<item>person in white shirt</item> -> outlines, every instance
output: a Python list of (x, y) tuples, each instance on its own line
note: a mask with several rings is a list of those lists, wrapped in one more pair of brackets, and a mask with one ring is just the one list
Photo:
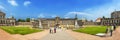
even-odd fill
[(53, 32), (54, 28), (52, 27), (50, 27), (50, 33), (53, 33), (54, 31)]
[(114, 30), (114, 26), (112, 24), (111, 28), (112, 32)]

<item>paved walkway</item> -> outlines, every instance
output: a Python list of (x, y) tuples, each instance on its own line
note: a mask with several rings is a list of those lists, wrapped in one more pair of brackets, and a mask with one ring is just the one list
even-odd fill
[(120, 25), (113, 33), (113, 37), (112, 35), (113, 39), (114, 40), (120, 40)]
[(12, 37), (11, 34), (10, 34), (6, 32), (0, 28), (0, 40), (19, 40), (19, 39)]
[(51, 34), (49, 34), (41, 39), (39, 40), (75, 40), (75, 38), (74, 38), (70, 35), (66, 32), (68, 31), (58, 30), (57, 29), (57, 33)]
[(83, 33), (77, 32), (71, 31), (73, 30), (59, 30), (61, 29), (57, 30), (57, 33), (51, 34), (49, 34), (49, 30), (46, 30), (42, 32), (35, 33), (22, 36), (19, 37), (19, 35), (13, 37), (20, 38), (21, 38), (21, 40), (24, 38), (28, 40), (120, 40), (119, 36), (120, 38), (119, 34), (120, 36), (120, 27), (118, 28), (117, 29), (114, 33), (113, 31), (113, 36), (111, 37), (100, 37), (96, 36)]

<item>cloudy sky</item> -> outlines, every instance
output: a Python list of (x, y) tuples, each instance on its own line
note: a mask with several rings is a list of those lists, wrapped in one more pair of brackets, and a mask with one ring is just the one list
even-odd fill
[(52, 18), (58, 16), (60, 16), (62, 18), (74, 18), (75, 14), (78, 14), (78, 18), (81, 19), (95, 20), (96, 18), (104, 16), (106, 17), (110, 17), (111, 12), (115, 11), (115, 10), (119, 11), (120, 9), (120, 0), (0, 0), (0, 10), (4, 12), (4, 14), (5, 12), (7, 16), (5, 17), (14, 16), (16, 18), (28, 18), (26, 17), (35, 18), (41, 17), (44, 18)]

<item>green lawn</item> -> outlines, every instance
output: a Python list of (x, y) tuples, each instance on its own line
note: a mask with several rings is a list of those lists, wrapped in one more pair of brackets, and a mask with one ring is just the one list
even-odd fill
[(106, 30), (106, 26), (95, 26), (97, 27), (93, 26), (95, 27), (87, 27), (78, 29), (76, 30), (72, 30), (75, 31), (85, 33), (89, 34), (94, 35), (98, 33), (105, 33)]
[(4, 27), (0, 27), (2, 29), (11, 34), (19, 34), (23, 35), (33, 33), (43, 31), (39, 29), (33, 29), (29, 27), (15, 27), (11, 26), (13, 27), (8, 26), (10, 27), (6, 26), (2, 26)]

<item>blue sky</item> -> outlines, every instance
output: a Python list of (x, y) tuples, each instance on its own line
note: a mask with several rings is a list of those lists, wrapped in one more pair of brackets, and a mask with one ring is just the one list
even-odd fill
[(44, 18), (52, 18), (56, 16), (59, 16), (63, 18), (74, 18), (75, 14), (78, 14), (78, 18), (81, 19), (95, 20), (96, 18), (104, 16), (106, 17), (110, 17), (111, 12), (115, 11), (115, 9), (118, 10), (120, 10), (120, 0), (0, 0), (0, 10), (1, 10), (6, 13), (7, 16), (5, 17), (14, 16), (16, 18), (28, 18), (26, 17), (35, 18), (41, 17)]

